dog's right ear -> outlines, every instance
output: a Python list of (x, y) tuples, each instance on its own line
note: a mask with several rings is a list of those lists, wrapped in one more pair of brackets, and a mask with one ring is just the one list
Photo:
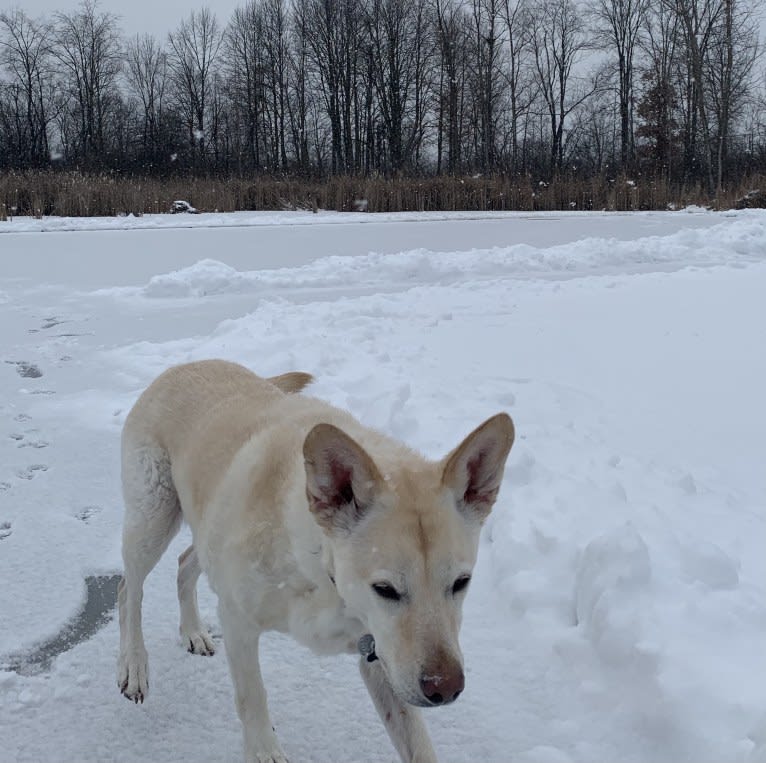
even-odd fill
[(453, 492), (458, 510), (467, 518), (483, 522), (489, 514), (496, 499), (503, 476), (503, 472), (506, 460), (515, 438), (515, 429), (511, 418), (505, 413), (500, 413), (487, 420), (464, 439), (462, 443), (450, 454), (446, 457), (442, 480), (443, 484)]
[(327, 532), (333, 534), (346, 534), (350, 532), (370, 507), (382, 478), (375, 464), (365, 450), (349, 436), (333, 425), (322, 423), (315, 426), (305, 438), (303, 449), (307, 481), (306, 485), (309, 507), (319, 525)]

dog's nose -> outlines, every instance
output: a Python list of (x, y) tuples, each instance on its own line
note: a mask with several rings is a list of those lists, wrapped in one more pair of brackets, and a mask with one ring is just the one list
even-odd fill
[(434, 705), (438, 705), (447, 704), (457, 699), (464, 688), (465, 683), (464, 676), (462, 669), (458, 668), (457, 670), (445, 674), (435, 673), (431, 675), (423, 675), (420, 680), (421, 689), (424, 695), (429, 702)]

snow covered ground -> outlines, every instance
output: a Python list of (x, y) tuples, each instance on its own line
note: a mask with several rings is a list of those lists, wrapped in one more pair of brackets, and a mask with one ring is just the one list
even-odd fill
[[(189, 539), (184, 530), (147, 582), (143, 616), (153, 682), (147, 703), (135, 707), (120, 697), (115, 680), (117, 629), (110, 606), (120, 562), (119, 431), (132, 402), (157, 373), (173, 363), (216, 356), (237, 360), (265, 375), (300, 368), (318, 377), (312, 391), (436, 458), (488, 415), (506, 409), (515, 419), (518, 434), (499, 500), (485, 530), (462, 633), (468, 687), (458, 703), (426, 714), (438, 753), (447, 761), (766, 761), (766, 403), (766, 212), (620, 215), (245, 215), (0, 223), (0, 761), (238, 761), (240, 735), (224, 656), (203, 659), (184, 652), (177, 634), (175, 559)], [(275, 724), (286, 752), (295, 761), (392, 761), (396, 758), (359, 679), (353, 658), (315, 658), (285, 637), (266, 637), (262, 656)], [(200, 608), (217, 635), (215, 601), (202, 582)]]

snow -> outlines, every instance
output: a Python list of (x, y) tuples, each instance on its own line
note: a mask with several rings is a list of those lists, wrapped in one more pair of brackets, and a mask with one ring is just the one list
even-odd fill
[[(115, 680), (117, 628), (113, 619), (69, 644), (65, 636), (95, 580), (111, 581), (120, 570), (119, 432), (128, 410), (146, 383), (170, 364), (212, 356), (232, 358), (267, 376), (299, 368), (317, 376), (314, 393), (437, 458), (486, 417), (502, 409), (513, 415), (518, 433), (498, 503), (485, 528), (462, 631), (468, 686), (457, 704), (426, 713), (436, 748), (443, 761), (766, 761), (766, 649), (766, 486), (763, 391), (766, 387), (766, 214), (760, 211), (720, 214), (696, 210), (662, 214), (432, 215), (239, 214), (0, 223), (0, 761), (240, 760), (240, 732), (223, 650), (210, 659), (188, 655), (178, 640), (174, 566), (189, 537), (184, 530), (147, 581), (143, 619), (152, 675), (149, 699), (137, 708), (120, 697)], [(316, 658), (284, 636), (265, 637), (261, 654), (275, 725), (287, 754), (293, 761), (396, 760), (350, 658)], [(220, 646), (214, 598), (203, 581), (199, 604)]]
[(371, 253), (354, 257), (329, 257), (300, 267), (263, 271), (242, 272), (213, 259), (202, 260), (187, 268), (154, 277), (136, 293), (149, 297), (202, 296), (250, 291), (272, 292), (283, 289), (340, 287), (351, 283), (355, 289), (371, 287), (388, 290), (401, 284), (440, 283), (514, 276), (527, 278), (542, 275), (559, 275), (575, 271), (581, 274), (595, 270), (602, 274), (633, 269), (718, 264), (761, 259), (756, 245), (764, 243), (762, 226), (754, 224), (737, 226), (736, 233), (726, 229), (709, 244), (707, 230), (686, 231), (670, 236), (649, 238), (621, 245), (614, 239), (584, 241), (541, 249), (527, 245), (460, 252), (434, 252), (423, 249), (391, 254)]

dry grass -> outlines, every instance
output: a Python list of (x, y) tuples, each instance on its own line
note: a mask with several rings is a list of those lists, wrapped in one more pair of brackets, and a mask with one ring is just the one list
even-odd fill
[(729, 185), (719, 200), (711, 199), (698, 187), (683, 192), (651, 179), (561, 178), (549, 184), (529, 178), (490, 176), (485, 177), (377, 178), (338, 177), (321, 181), (296, 178), (243, 177), (223, 178), (196, 177), (163, 179), (46, 171), (0, 174), (0, 220), (12, 215), (101, 216), (168, 212), (175, 199), (185, 199), (202, 212), (247, 210), (322, 209), (353, 211), (357, 200), (365, 198), (369, 212), (391, 211), (584, 210), (649, 210), (698, 204), (730, 209), (750, 188), (766, 188), (766, 178), (751, 178)]

